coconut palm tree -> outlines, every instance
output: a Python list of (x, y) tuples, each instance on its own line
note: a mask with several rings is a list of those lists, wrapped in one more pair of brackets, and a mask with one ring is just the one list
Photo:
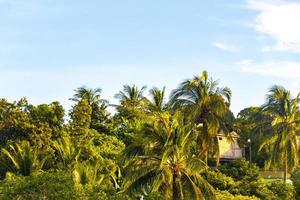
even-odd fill
[(218, 82), (213, 80), (212, 78), (208, 78), (208, 73), (205, 71), (203, 71), (201, 76), (196, 76), (192, 79), (187, 80), (181, 83), (179, 87), (171, 92), (170, 100), (170, 104), (172, 108), (176, 109), (180, 109), (184, 110), (186, 114), (190, 119), (193, 123), (199, 124), (202, 130), (199, 139), (200, 148), (200, 152), (203, 152), (205, 155), (206, 164), (208, 158), (209, 150), (212, 149), (216, 152), (218, 151), (218, 147), (216, 144), (216, 135), (220, 130), (221, 126), (224, 130), (222, 131), (226, 133), (226, 126), (222, 126), (223, 121), (225, 116), (228, 112), (231, 98), (231, 90), (227, 87), (222, 88), (218, 87)]
[(123, 87), (123, 91), (118, 91), (120, 92), (116, 94), (115, 97), (120, 100), (120, 103), (125, 105), (138, 106), (139, 104), (144, 98), (143, 94), (146, 88), (146, 86), (144, 86), (140, 89), (135, 85), (129, 86), (131, 85), (124, 85)]
[(155, 87), (149, 91), (151, 99), (149, 102), (149, 109), (150, 111), (161, 112), (165, 110), (167, 106), (166, 105), (164, 101), (165, 101), (165, 87), (161, 90)]
[(271, 116), (272, 120), (271, 125), (271, 134), (265, 138), (264, 142), (260, 145), (260, 150), (264, 148), (269, 148), (269, 152), (271, 153), (269, 161), (266, 164), (266, 168), (274, 167), (279, 167), (283, 169), (284, 173), (284, 181), (286, 182), (287, 177), (287, 173), (292, 170), (297, 166), (298, 162), (298, 155), (299, 151), (297, 139), (297, 135), (299, 135), (300, 131), (300, 113), (298, 104), (300, 100), (300, 92), (294, 99), (291, 95), (289, 91), (284, 88), (280, 86), (274, 85), (270, 90), (267, 96), (267, 103), (263, 107), (263, 111), (267, 113)]
[(100, 132), (107, 132), (107, 129), (106, 124), (109, 120), (109, 114), (106, 110), (108, 106), (108, 101), (103, 99), (101, 99), (101, 91), (103, 91), (99, 88), (93, 89), (84, 87), (80, 87), (76, 89), (75, 88), (75, 93), (73, 98), (69, 99), (73, 101), (75, 101), (78, 105), (81, 101), (86, 100), (91, 107), (92, 108), (91, 119), (90, 128), (96, 130)]
[(119, 99), (120, 103), (120, 105), (115, 105), (120, 115), (127, 118), (131, 119), (136, 117), (142, 115), (145, 109), (147, 102), (146, 98), (143, 95), (144, 92), (146, 88), (144, 85), (140, 90), (136, 85), (129, 86), (131, 85), (123, 85), (123, 90), (116, 94), (115, 98)]
[(154, 121), (148, 122), (140, 133), (135, 135), (133, 141), (125, 151), (125, 158), (129, 160), (124, 170), (125, 176), (125, 180), (124, 189), (131, 191), (137, 191), (154, 192), (158, 191), (165, 195), (165, 199), (179, 200), (184, 198), (189, 199), (214, 199), (214, 190), (200, 174), (206, 169), (206, 164), (191, 153), (191, 148), (196, 137), (196, 132), (191, 124), (185, 126), (183, 118), (178, 114), (172, 115), (164, 113), (160, 113)]
[(95, 88), (95, 89), (83, 87), (78, 87), (80, 88), (75, 89), (75, 93), (72, 99), (71, 97), (70, 100), (77, 102), (79, 102), (83, 99), (87, 99), (89, 105), (102, 103), (106, 101), (100, 98), (101, 96), (101, 92), (102, 92), (101, 88)]
[(16, 173), (18, 173), (24, 176), (28, 176), (35, 170), (41, 170), (45, 162), (48, 157), (46, 157), (41, 160), (40, 161), (38, 157), (39, 155), (38, 150), (31, 147), (29, 142), (28, 141), (24, 141), (19, 144), (11, 145), (10, 144), (8, 148), (5, 148), (1, 149), (2, 152), (7, 159), (8, 160), (1, 159), (1, 165), (3, 165), (10, 170)]

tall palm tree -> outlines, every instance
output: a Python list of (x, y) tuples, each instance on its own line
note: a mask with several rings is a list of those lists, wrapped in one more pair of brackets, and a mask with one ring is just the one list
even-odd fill
[(119, 99), (120, 103), (121, 104), (116, 106), (116, 107), (120, 115), (129, 119), (133, 119), (140, 115), (144, 112), (147, 101), (143, 94), (146, 88), (144, 85), (140, 90), (136, 85), (129, 86), (131, 85), (123, 85), (123, 90), (118, 92), (115, 96), (115, 98)]
[(149, 91), (151, 99), (149, 103), (149, 107), (150, 111), (154, 111), (159, 112), (164, 111), (166, 109), (166, 105), (164, 101), (165, 101), (165, 87), (161, 90), (155, 87)]
[(91, 107), (92, 108), (91, 119), (90, 128), (98, 131), (103, 133), (108, 132), (106, 125), (106, 122), (110, 121), (109, 120), (109, 114), (106, 110), (108, 106), (108, 101), (104, 99), (101, 99), (101, 91), (103, 91), (99, 88), (93, 89), (84, 87), (80, 87), (76, 89), (75, 88), (75, 93), (73, 98), (69, 99), (79, 104), (81, 101), (86, 100)]
[(8, 160), (1, 159), (1, 165), (3, 165), (10, 170), (16, 173), (18, 173), (24, 176), (28, 176), (35, 170), (41, 170), (45, 162), (48, 157), (46, 157), (41, 160), (39, 160), (38, 155), (39, 157), (39, 152), (35, 149), (31, 147), (29, 142), (28, 141), (24, 141), (19, 144), (11, 145), (10, 144), (8, 148), (5, 148), (1, 149), (1, 150), (4, 155)]
[(150, 192), (154, 192), (158, 191), (165, 195), (165, 199), (179, 200), (184, 198), (189, 199), (215, 199), (214, 190), (205, 179), (201, 176), (201, 172), (206, 169), (205, 163), (191, 153), (191, 148), (197, 133), (191, 124), (185, 126), (183, 118), (178, 114), (171, 116), (165, 113), (160, 113), (155, 120), (147, 123), (142, 131), (136, 135), (133, 141), (125, 151), (124, 153), (129, 161), (125, 168), (125, 183), (124, 188), (131, 191), (137, 191), (142, 190)]
[(139, 104), (144, 98), (143, 94), (146, 88), (146, 86), (144, 86), (140, 89), (135, 85), (129, 86), (131, 85), (124, 85), (123, 87), (123, 91), (119, 91), (115, 96), (118, 100), (119, 99), (121, 104), (133, 106), (138, 106)]
[(286, 182), (287, 177), (287, 173), (292, 170), (297, 166), (298, 162), (298, 155), (299, 151), (297, 139), (297, 135), (299, 135), (300, 131), (300, 109), (299, 111), (300, 92), (294, 99), (291, 95), (289, 91), (284, 88), (280, 86), (274, 85), (270, 90), (267, 96), (267, 103), (263, 107), (263, 111), (267, 113), (271, 116), (272, 120), (271, 125), (271, 134), (265, 138), (264, 142), (260, 145), (260, 150), (264, 148), (269, 148), (271, 154), (269, 160), (266, 164), (266, 168), (274, 167), (278, 167), (283, 168), (284, 172), (284, 181)]
[[(192, 79), (187, 80), (181, 83), (179, 87), (171, 92), (170, 100), (170, 104), (172, 108), (177, 109), (182, 109), (189, 116), (191, 121), (195, 123), (201, 125), (198, 127), (202, 127), (202, 133), (199, 139), (200, 147), (200, 151), (204, 153), (206, 162), (207, 162), (209, 151), (213, 146), (216, 153), (218, 151), (216, 136), (222, 126), (223, 118), (229, 110), (229, 108), (231, 97), (231, 90), (227, 87), (222, 88), (218, 87), (218, 82), (213, 80), (212, 78), (208, 78), (208, 73), (205, 71), (203, 71), (201, 76), (196, 76)], [(222, 131), (226, 132), (225, 130)]]
[(105, 101), (100, 98), (101, 96), (101, 92), (102, 92), (101, 88), (97, 88), (93, 89), (91, 88), (87, 88), (83, 86), (84, 87), (80, 87), (76, 89), (75, 88), (75, 93), (73, 98), (70, 98), (70, 100), (77, 102), (79, 102), (84, 99), (86, 99), (88, 101), (89, 105), (102, 103), (105, 102)]

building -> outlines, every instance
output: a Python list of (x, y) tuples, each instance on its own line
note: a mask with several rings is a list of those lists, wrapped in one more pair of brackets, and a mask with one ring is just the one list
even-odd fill
[(239, 136), (236, 132), (232, 132), (227, 136), (223, 133), (218, 134), (217, 136), (219, 149), (220, 157), (220, 161), (223, 162), (229, 161), (235, 159), (239, 159), (243, 158), (245, 153), (244, 148), (240, 148), (238, 141)]

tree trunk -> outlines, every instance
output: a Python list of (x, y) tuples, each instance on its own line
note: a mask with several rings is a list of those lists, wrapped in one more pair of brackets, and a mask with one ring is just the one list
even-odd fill
[(184, 199), (182, 198), (182, 194), (180, 186), (180, 178), (178, 172), (173, 172), (173, 200), (180, 200)]
[(285, 184), (287, 180), (288, 166), (288, 161), (287, 154), (287, 150), (285, 150), (284, 166), (284, 175), (283, 180), (284, 178), (284, 182)]
[(208, 150), (206, 150), (205, 153), (205, 163), (208, 167)]

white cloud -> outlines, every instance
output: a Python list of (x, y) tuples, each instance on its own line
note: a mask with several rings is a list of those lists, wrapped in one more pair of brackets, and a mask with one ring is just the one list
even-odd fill
[(252, 64), (252, 60), (248, 59), (243, 59), (245, 60), (242, 60), (236, 63), (236, 64), (241, 65), (248, 65)]
[(282, 78), (294, 78), (292, 79), (300, 78), (300, 62), (286, 61), (276, 61), (278, 62), (272, 61), (268, 61), (270, 62), (259, 63), (255, 63), (247, 65), (241, 66), (241, 70), (246, 73), (252, 73), (264, 76), (270, 76)]
[(269, 47), (264, 47), (264, 51), (276, 50), (281, 51), (291, 51), (300, 53), (300, 3), (297, 3), (289, 1), (270, 1), (252, 0), (248, 0), (248, 7), (255, 10), (259, 11), (259, 12), (255, 19), (254, 26), (256, 31), (262, 34), (271, 36), (276, 42), (275, 44)]
[(234, 45), (227, 44), (223, 42), (215, 41), (217, 42), (213, 42), (212, 45), (217, 48), (224, 51), (236, 52), (240, 51), (240, 48)]

